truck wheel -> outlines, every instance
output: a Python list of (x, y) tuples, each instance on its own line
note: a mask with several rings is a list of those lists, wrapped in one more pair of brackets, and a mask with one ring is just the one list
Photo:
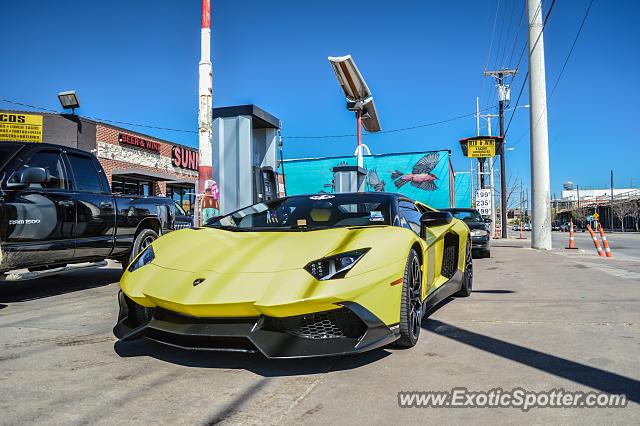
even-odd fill
[(158, 234), (154, 230), (150, 229), (143, 229), (136, 237), (133, 244), (131, 252), (127, 264), (122, 267), (125, 268), (133, 261), (136, 256), (154, 241), (158, 238)]

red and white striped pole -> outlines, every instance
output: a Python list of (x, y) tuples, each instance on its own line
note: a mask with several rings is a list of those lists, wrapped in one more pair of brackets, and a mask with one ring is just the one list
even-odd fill
[(199, 64), (199, 107), (198, 111), (199, 151), (198, 178), (195, 191), (198, 196), (196, 199), (197, 206), (194, 210), (196, 216), (195, 221), (196, 225), (200, 225), (200, 206), (199, 197), (204, 193), (205, 185), (205, 180), (212, 180), (212, 64), (210, 59), (211, 33), (211, 5), (210, 0), (202, 0), (201, 35), (201, 56)]

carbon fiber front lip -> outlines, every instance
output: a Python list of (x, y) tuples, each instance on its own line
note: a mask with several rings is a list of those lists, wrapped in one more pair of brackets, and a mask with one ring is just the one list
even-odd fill
[[(160, 343), (188, 350), (231, 352), (261, 352), (265, 357), (276, 359), (319, 357), (343, 355), (363, 352), (384, 346), (395, 341), (399, 336), (398, 326), (387, 326), (369, 311), (360, 305), (349, 302), (340, 304), (354, 313), (368, 326), (363, 336), (358, 339), (345, 337), (341, 338), (311, 339), (292, 335), (285, 332), (266, 330), (262, 328), (262, 317), (250, 319), (246, 318), (228, 319), (210, 319), (183, 317), (184, 321), (172, 322), (154, 318), (147, 323), (136, 328), (130, 328), (127, 324), (127, 317), (122, 317), (114, 329), (114, 333), (122, 341), (129, 341), (145, 337)], [(225, 339), (246, 339), (247, 347), (224, 347)]]

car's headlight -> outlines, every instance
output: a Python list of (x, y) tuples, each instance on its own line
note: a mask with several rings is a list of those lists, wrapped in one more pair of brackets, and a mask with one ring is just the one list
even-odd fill
[(332, 256), (313, 261), (306, 265), (304, 269), (306, 270), (318, 280), (326, 280), (339, 278), (343, 278), (346, 274), (370, 249), (366, 248), (347, 252)]
[(480, 229), (474, 229), (472, 230), (471, 231), (471, 236), (474, 237), (479, 237), (488, 235), (490, 233), (486, 230)]
[(128, 268), (128, 272), (132, 272), (144, 266), (153, 261), (155, 257), (153, 249), (151, 245), (148, 245), (144, 250)]

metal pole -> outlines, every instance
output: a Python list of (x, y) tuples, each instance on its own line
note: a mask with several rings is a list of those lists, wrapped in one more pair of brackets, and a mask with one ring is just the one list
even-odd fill
[(541, 0), (527, 0), (529, 29), (529, 65), (530, 121), (531, 161), (532, 203), (532, 248), (547, 250), (552, 249), (551, 230), (550, 183), (547, 116), (546, 83), (544, 60), (544, 42), (542, 20), (542, 13), (536, 13), (537, 9), (542, 7)]
[(280, 129), (278, 129), (279, 144), (280, 159), (280, 163), (282, 171), (282, 178), (284, 190), (284, 196), (288, 195), (287, 194), (286, 189), (286, 177), (284, 164), (283, 151), (283, 140)]
[(613, 221), (613, 213), (614, 193), (614, 179), (613, 170), (611, 170), (610, 176), (611, 188), (611, 192), (610, 197), (611, 195), (610, 212), (610, 223), (611, 231), (613, 231), (614, 222)]
[[(491, 238), (495, 238), (496, 218), (494, 180), (493, 157), (488, 157), (489, 165), (489, 169), (490, 177), (489, 181), (491, 196), (491, 227), (490, 225)], [(491, 114), (487, 114), (487, 124), (488, 136), (492, 136), (491, 121)]]
[[(476, 122), (477, 136), (480, 136), (480, 124), (479, 103), (479, 97), (476, 97)], [(478, 189), (482, 188), (482, 181), (480, 163), (481, 159), (478, 159)]]
[(477, 136), (480, 136), (480, 123), (479, 104), (479, 97), (476, 97), (476, 122)]
[(361, 140), (362, 140), (361, 117), (362, 112), (358, 110), (357, 112), (356, 110), (357, 132), (357, 163), (358, 167), (363, 167), (362, 143)]
[[(195, 186), (196, 200), (196, 205), (194, 211), (194, 221), (196, 226), (200, 226), (200, 203), (198, 199), (198, 195), (204, 192), (206, 180), (210, 180), (212, 176), (212, 147), (211, 143), (212, 133), (212, 64), (210, 58), (211, 30), (211, 9), (210, 0), (202, 0), (201, 33), (201, 57), (199, 63), (199, 85), (198, 134), (199, 150), (198, 179)], [(221, 182), (217, 182), (222, 191), (223, 186)]]
[[(508, 238), (508, 230), (505, 225), (507, 221), (507, 190), (506, 173), (505, 156), (504, 123), (504, 106), (505, 100), (503, 96), (500, 96), (499, 105), (500, 134), (503, 138), (500, 151), (500, 170), (501, 192), (501, 230), (502, 238)], [(498, 81), (500, 93), (504, 93), (503, 84), (503, 74), (499, 74)]]

